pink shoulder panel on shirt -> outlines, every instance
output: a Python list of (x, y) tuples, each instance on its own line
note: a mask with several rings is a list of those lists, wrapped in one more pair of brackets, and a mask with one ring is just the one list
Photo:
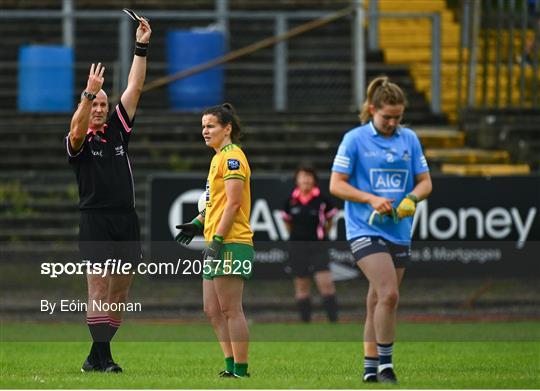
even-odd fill
[(126, 119), (123, 116), (120, 109), (119, 105), (117, 105), (115, 109), (120, 120), (126, 132), (129, 133), (131, 132), (132, 128), (128, 127)]

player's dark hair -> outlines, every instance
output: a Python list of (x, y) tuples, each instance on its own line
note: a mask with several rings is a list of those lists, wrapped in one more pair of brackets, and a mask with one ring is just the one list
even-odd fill
[(316, 172), (314, 168), (311, 167), (306, 165), (303, 165), (298, 167), (294, 175), (294, 177), (295, 183), (300, 172), (304, 172), (312, 176), (316, 186), (318, 183), (318, 177)]
[(364, 124), (370, 121), (371, 115), (369, 108), (372, 105), (379, 109), (386, 105), (397, 105), (401, 104), (407, 107), (407, 99), (402, 89), (396, 84), (390, 81), (387, 76), (379, 76), (371, 81), (367, 88), (366, 97), (361, 109), (360, 118), (360, 122)]
[(236, 143), (241, 139), (241, 131), (240, 120), (236, 112), (236, 111), (231, 103), (223, 103), (223, 104), (211, 107), (204, 110), (203, 115), (214, 115), (222, 126), (226, 126), (230, 123), (232, 128), (231, 135), (231, 142)]

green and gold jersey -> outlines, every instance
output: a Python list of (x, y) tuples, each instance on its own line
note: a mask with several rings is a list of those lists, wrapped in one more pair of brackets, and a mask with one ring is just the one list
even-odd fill
[(225, 189), (225, 181), (231, 179), (239, 179), (244, 182), (241, 206), (235, 216), (232, 227), (224, 238), (224, 243), (243, 243), (253, 245), (252, 238), (253, 234), (249, 225), (251, 208), (250, 180), (251, 172), (247, 159), (240, 147), (234, 144), (229, 144), (221, 149), (212, 159), (206, 185), (206, 189), (209, 195), (209, 199), (206, 204), (204, 231), (205, 241), (210, 242), (215, 234), (223, 213), (227, 199)]

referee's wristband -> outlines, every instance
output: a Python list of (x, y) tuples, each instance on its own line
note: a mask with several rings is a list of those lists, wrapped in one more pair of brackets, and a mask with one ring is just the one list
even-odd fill
[(146, 57), (147, 55), (147, 51), (149, 43), (145, 43), (137, 42), (135, 44), (134, 55), (142, 57)]

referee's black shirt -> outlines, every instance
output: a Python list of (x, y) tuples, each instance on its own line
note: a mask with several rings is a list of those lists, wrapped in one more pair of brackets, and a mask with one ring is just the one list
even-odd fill
[(123, 105), (119, 103), (115, 108), (104, 126), (104, 132), (95, 131), (90, 128), (82, 145), (78, 151), (74, 151), (70, 145), (69, 133), (65, 140), (69, 163), (74, 170), (78, 183), (80, 201), (79, 208), (83, 211), (107, 211), (126, 212), (133, 211), (135, 206), (133, 177), (128, 155), (128, 147), (133, 123), (129, 118)]
[(337, 212), (337, 208), (334, 207), (330, 199), (322, 195), (318, 187), (314, 187), (311, 192), (307, 197), (303, 196), (298, 188), (295, 188), (291, 195), (285, 203), (282, 215), (285, 221), (291, 223), (290, 241), (313, 241), (326, 240), (326, 234), (324, 230), (326, 221), (334, 216)]

